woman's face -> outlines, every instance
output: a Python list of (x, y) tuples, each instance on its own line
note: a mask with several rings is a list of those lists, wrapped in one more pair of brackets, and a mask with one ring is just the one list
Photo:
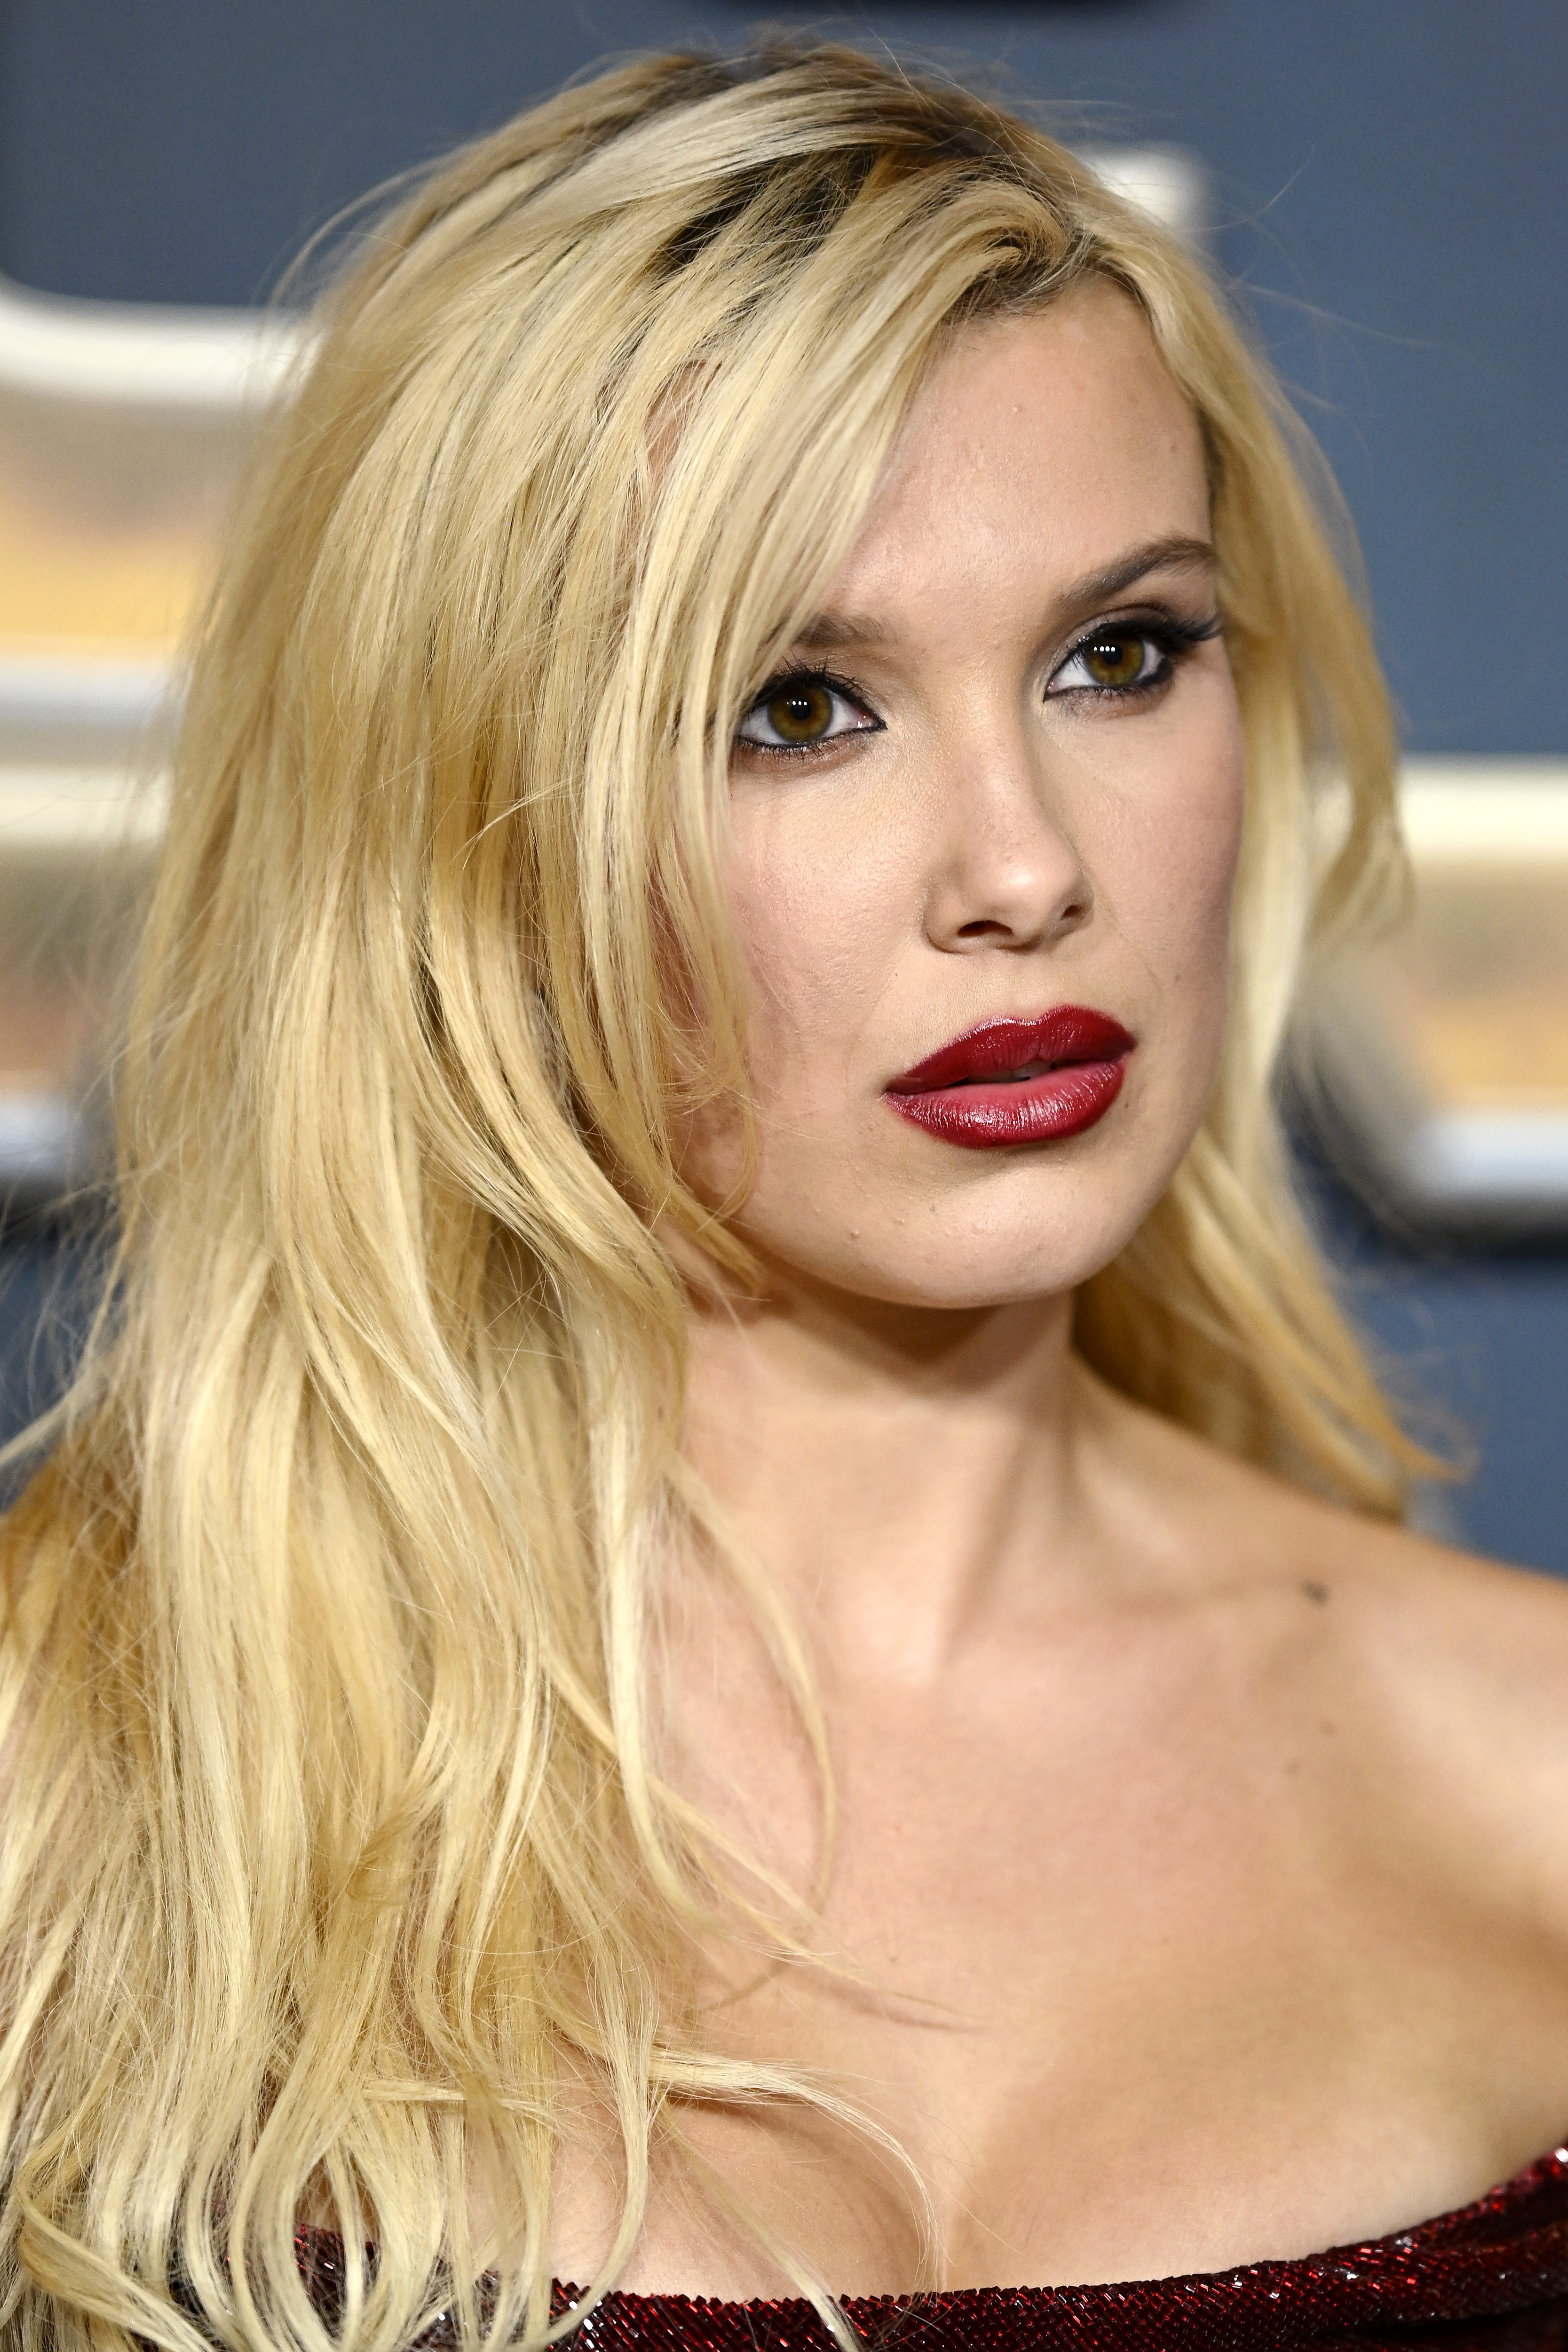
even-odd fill
[[(860, 538), (817, 617), (743, 723), (734, 752), (726, 878), (749, 978), (748, 1052), (760, 1147), (757, 1181), (737, 1224), (774, 1267), (879, 1299), (950, 1308), (998, 1303), (1069, 1289), (1114, 1255), (1166, 1187), (1198, 1124), (1216, 1070), (1226, 1006), (1228, 915), (1244, 799), (1242, 749), (1231, 672), (1215, 623), (1206, 472), (1199, 432), (1131, 299), (1092, 283), (1038, 312), (962, 332), (921, 394)], [(737, 1167), (734, 1128), (712, 1113), (692, 1133), (686, 1169), (700, 1192), (720, 1196)]]

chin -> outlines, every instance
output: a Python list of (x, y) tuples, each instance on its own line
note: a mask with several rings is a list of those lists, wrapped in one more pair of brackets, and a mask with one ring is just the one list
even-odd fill
[[(1014, 1150), (966, 1150), (914, 1131), (882, 1111), (874, 1122), (764, 1125), (755, 1181), (734, 1227), (770, 1270), (780, 1294), (800, 1285), (891, 1306), (958, 1313), (1045, 1300), (1071, 1292), (1111, 1263), (1132, 1239), (1165, 1192), (1191, 1141), (1205, 1091), (1195, 1084), (1068, 1139)], [(699, 1173), (699, 1188), (712, 1200), (732, 1171), (715, 1151)]]
[(1039, 1196), (1040, 1187), (1028, 1188), (1036, 1197), (1006, 1204), (936, 1195), (881, 1209), (869, 1202), (852, 1224), (805, 1224), (791, 1218), (783, 1229), (763, 1215), (740, 1220), (745, 1238), (783, 1276), (877, 1303), (935, 1311), (973, 1311), (1047, 1299), (1071, 1292), (1111, 1262), (1136, 1232), (1158, 1193), (1113, 1204), (1103, 1196), (1087, 1200), (1079, 1185), (1067, 1199)]

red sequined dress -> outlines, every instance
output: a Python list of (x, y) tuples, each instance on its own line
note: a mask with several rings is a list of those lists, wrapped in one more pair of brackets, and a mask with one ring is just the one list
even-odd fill
[[(1332, 2352), (1568, 2352), (1568, 2144), (1469, 2206), (1378, 2240), (1301, 2259), (1254, 2263), (1222, 2272), (1104, 2285), (969, 2289), (911, 2297), (846, 2298), (842, 2307), (868, 2347), (908, 2347), (908, 2352), (1268, 2352), (1278, 2347)], [(806, 2301), (739, 2302), (615, 2293), (604, 2297), (569, 2340), (573, 2352), (834, 2352), (831, 2336)], [(336, 2315), (341, 2241), (302, 2230), (297, 2242), (301, 2266), (325, 2317)], [(424, 2333), (410, 2352), (439, 2352), (456, 2339), (444, 2319)], [(561, 2285), (554, 2294), (557, 2316), (570, 2309), (580, 2291)]]

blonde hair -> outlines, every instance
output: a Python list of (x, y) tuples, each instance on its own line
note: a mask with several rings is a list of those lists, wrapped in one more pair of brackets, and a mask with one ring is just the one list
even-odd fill
[[(1134, 297), (1207, 436), (1222, 603), (1251, 763), (1230, 1032), (1213, 1106), (1166, 1199), (1080, 1299), (1079, 1345), (1121, 1391), (1368, 1510), (1395, 1511), (1412, 1460), (1330, 1296), (1288, 1188), (1270, 1085), (1301, 950), (1394, 870), (1393, 739), (1366, 633), (1286, 445), (1281, 404), (1191, 257), (1050, 140), (978, 100), (831, 47), (741, 60), (666, 58), (607, 72), (462, 152), (374, 231), (322, 308), (314, 358), (271, 431), (196, 649), (164, 855), (142, 942), (120, 1075), (119, 1254), (89, 1360), (7, 1531), (3, 1685), (10, 1780), (0, 1904), (3, 2328), (18, 2347), (326, 2346), (291, 2241), (307, 2200), (326, 2201), (345, 2232), (344, 2343), (402, 2347), (444, 2299), (472, 2337), (482, 2323), (465, 2185), (480, 2175), (517, 2255), (493, 2284), (497, 2325), (548, 2332), (547, 2213), (562, 2067), (601, 2084), (625, 2144), (625, 2215), (601, 2287), (636, 2234), (652, 2143), (686, 2096), (807, 2095), (787, 2075), (715, 2057), (680, 1987), (693, 1923), (737, 1916), (723, 1846), (658, 1778), (644, 1653), (656, 1570), (706, 1510), (675, 1453), (688, 1298), (675, 1248), (745, 1273), (734, 1236), (683, 1184), (671, 1132), (683, 1105), (745, 1092), (741, 1003), (711, 853), (732, 727), (848, 550), (914, 393), (956, 327), (1102, 276)], [(1343, 846), (1322, 875), (1314, 806), (1326, 778), (1349, 793)]]

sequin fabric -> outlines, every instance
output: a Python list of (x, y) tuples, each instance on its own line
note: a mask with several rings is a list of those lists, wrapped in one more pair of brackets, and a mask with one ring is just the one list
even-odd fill
[[(869, 2347), (906, 2346), (910, 2352), (1262, 2352), (1307, 2346), (1322, 2352), (1568, 2352), (1568, 2144), (1471, 2205), (1382, 2239), (1298, 2260), (1254, 2263), (1229, 2271), (1109, 2285), (951, 2291), (917, 2297), (846, 2298), (842, 2308)], [(831, 2337), (809, 2303), (794, 2300), (729, 2302), (670, 2294), (646, 2296), (614, 2293), (602, 2299), (569, 2339), (572, 2352), (832, 2352)], [(314, 2300), (329, 2321), (340, 2307), (341, 2242), (321, 2231), (300, 2231), (296, 2249)], [(442, 2352), (457, 2342), (451, 2320), (442, 2316), (409, 2352)], [(580, 2290), (559, 2284), (553, 2297), (556, 2316), (573, 2309)]]

